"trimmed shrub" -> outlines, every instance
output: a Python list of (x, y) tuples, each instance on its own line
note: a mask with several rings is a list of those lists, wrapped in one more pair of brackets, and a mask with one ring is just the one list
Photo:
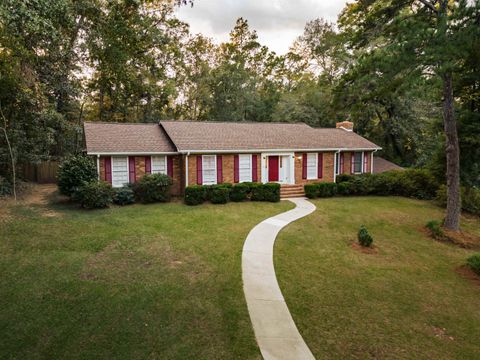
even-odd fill
[(206, 199), (206, 187), (201, 185), (194, 185), (190, 186), (186, 186), (185, 191), (184, 200), (187, 205), (198, 205), (203, 203)]
[(358, 240), (359, 244), (363, 247), (370, 247), (373, 242), (373, 239), (364, 225), (361, 225), (360, 229), (358, 233)]
[(434, 199), (439, 186), (439, 184), (433, 175), (429, 171), (422, 169), (408, 169), (406, 170), (394, 172), (398, 175), (396, 186), (397, 184), (397, 188), (396, 190), (398, 195), (420, 199)]
[(353, 177), (352, 175), (344, 174), (338, 174), (336, 177), (336, 182), (339, 183), (346, 182), (350, 181)]
[(467, 263), (470, 268), (478, 275), (480, 275), (480, 254), (474, 254), (467, 259)]
[(130, 204), (133, 204), (135, 201), (135, 195), (131, 187), (129, 186), (125, 186), (114, 190), (116, 191), (113, 198), (113, 202), (118, 205), (122, 206)]
[(0, 176), (0, 197), (8, 196), (12, 195), (13, 191), (13, 188), (11, 183), (4, 177)]
[(342, 195), (350, 195), (350, 183), (348, 182), (342, 182), (337, 184), (337, 194)]
[(311, 199), (318, 197), (318, 184), (305, 184), (304, 187), (305, 196)]
[[(463, 210), (472, 214), (480, 216), (480, 190), (475, 188), (471, 188), (461, 187), (462, 210)], [(441, 206), (446, 207), (447, 201), (447, 189), (445, 185), (441, 185), (437, 192), (436, 199), (440, 204)]]
[(276, 183), (265, 183), (267, 184), (254, 183), (256, 184), (251, 186), (252, 191), (251, 196), (251, 201), (263, 201), (276, 202), (280, 201), (280, 184)]
[(108, 207), (112, 203), (114, 194), (114, 190), (109, 183), (102, 181), (91, 181), (93, 182), (85, 183), (76, 189), (72, 196), (74, 201), (79, 203), (82, 207), (87, 209), (104, 208)]
[(58, 186), (60, 193), (70, 196), (81, 186), (86, 183), (90, 183), (97, 180), (98, 176), (96, 166), (93, 160), (89, 157), (82, 155), (75, 155), (67, 158), (63, 161), (59, 167), (57, 176), (58, 180)]
[(437, 238), (435, 239), (440, 239), (444, 237), (444, 233), (441, 227), (441, 222), (436, 220), (432, 220), (428, 222), (427, 222), (425, 226), (430, 232), (432, 237)]
[(331, 183), (326, 182), (322, 183), (318, 183), (317, 186), (318, 197), (331, 197), (336, 195), (337, 191), (337, 184), (335, 183)]
[(235, 202), (239, 202), (243, 201), (247, 199), (250, 193), (250, 185), (245, 183), (239, 183), (235, 185), (231, 188), (230, 195), (230, 200), (234, 201)]
[(228, 202), (230, 198), (230, 192), (232, 187), (231, 184), (221, 184), (219, 185), (215, 185), (211, 186), (209, 190), (210, 194), (210, 201), (214, 204), (224, 204)]
[(368, 195), (372, 194), (379, 195), (396, 195), (421, 199), (433, 199), (439, 187), (438, 183), (434, 177), (429, 171), (422, 169), (408, 169), (400, 171), (396, 170), (378, 174), (345, 175), (345, 174), (337, 176), (338, 193), (344, 195)]
[(147, 174), (142, 177), (138, 182), (132, 185), (133, 191), (137, 200), (143, 203), (166, 202), (170, 200), (171, 195), (170, 191), (170, 187), (172, 184), (172, 180), (168, 175), (162, 174), (156, 173), (158, 174)]

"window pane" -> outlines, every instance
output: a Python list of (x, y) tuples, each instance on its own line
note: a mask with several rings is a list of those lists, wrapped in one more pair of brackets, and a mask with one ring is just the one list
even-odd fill
[(340, 153), (336, 153), (335, 155), (336, 167), (336, 174), (338, 175), (340, 172)]
[(360, 152), (356, 152), (354, 155), (354, 172), (357, 173), (361, 173), (362, 171), (362, 153)]
[(120, 187), (127, 183), (128, 183), (128, 157), (112, 157), (112, 187)]
[(151, 171), (153, 174), (156, 173), (160, 173), (165, 174), (167, 173), (166, 169), (165, 156), (156, 156), (152, 157)]
[(243, 155), (239, 155), (239, 181), (242, 182), (248, 182), (252, 181), (251, 157), (251, 155), (247, 154), (241, 154)]
[(216, 178), (216, 156), (214, 155), (206, 155), (202, 156), (202, 172), (203, 184), (207, 185), (216, 184), (217, 179)]
[(307, 154), (307, 179), (316, 179), (318, 175), (317, 172), (317, 159), (316, 154)]

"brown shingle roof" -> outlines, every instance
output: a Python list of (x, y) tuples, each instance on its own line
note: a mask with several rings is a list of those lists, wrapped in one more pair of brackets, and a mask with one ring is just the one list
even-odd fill
[(403, 170), (404, 168), (397, 165), (396, 164), (385, 159), (377, 156), (374, 156), (373, 161), (373, 173), (380, 173), (393, 170)]
[(223, 151), (256, 150), (293, 150), (338, 149), (342, 148), (353, 149), (375, 149), (380, 147), (355, 133), (341, 129), (328, 128), (316, 129), (302, 123), (262, 123), (216, 122), (174, 121), (161, 121), (160, 123), (179, 151), (211, 151), (218, 150)]
[(85, 122), (84, 125), (87, 153), (91, 154), (102, 153), (149, 153), (176, 152), (175, 148), (161, 127), (157, 124), (114, 123)]

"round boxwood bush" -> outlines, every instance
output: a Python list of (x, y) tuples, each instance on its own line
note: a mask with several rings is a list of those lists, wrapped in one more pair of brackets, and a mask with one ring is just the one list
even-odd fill
[(230, 186), (218, 185), (216, 186), (212, 186), (210, 189), (210, 201), (214, 204), (224, 204), (228, 202), (230, 198), (230, 192), (232, 187)]
[(304, 187), (305, 196), (311, 199), (316, 198), (318, 195), (318, 184), (314, 183), (315, 184), (305, 184)]
[(118, 205), (122, 206), (130, 204), (133, 204), (135, 201), (135, 196), (133, 191), (131, 187), (129, 186), (125, 186), (115, 190), (115, 193), (113, 198), (113, 202)]
[(373, 242), (373, 239), (364, 225), (362, 225), (358, 233), (358, 240), (360, 245), (364, 247), (370, 247)]
[(91, 181), (93, 182), (85, 183), (76, 189), (72, 196), (74, 201), (79, 203), (82, 207), (87, 209), (104, 208), (108, 207), (112, 203), (114, 194), (114, 190), (109, 183), (102, 181)]
[(467, 263), (470, 268), (477, 274), (480, 275), (480, 254), (474, 254), (467, 259)]
[(230, 192), (230, 199), (235, 202), (239, 202), (243, 201), (247, 199), (250, 192), (250, 184), (240, 183), (232, 187), (231, 191)]
[(197, 205), (201, 204), (205, 201), (206, 197), (206, 187), (201, 185), (193, 185), (185, 188), (184, 200), (187, 205)]
[(172, 180), (168, 175), (162, 174), (156, 173), (158, 174), (147, 174), (142, 177), (138, 182), (132, 185), (136, 200), (137, 199), (142, 203), (165, 202), (170, 200), (171, 193), (170, 192), (170, 188), (172, 184)]
[(75, 155), (67, 158), (63, 161), (59, 167), (57, 176), (58, 180), (58, 186), (60, 193), (70, 196), (81, 186), (86, 183), (90, 183), (96, 180), (98, 176), (96, 167), (94, 161), (89, 157), (82, 155)]

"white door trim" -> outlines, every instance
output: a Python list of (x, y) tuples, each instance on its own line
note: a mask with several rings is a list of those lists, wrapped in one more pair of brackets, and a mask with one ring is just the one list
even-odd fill
[[(268, 156), (288, 156), (289, 162), (289, 173), (286, 184), (295, 184), (295, 152), (280, 152), (276, 153), (272, 152), (266, 153), (260, 153), (261, 159), (261, 183), (268, 183)], [(279, 170), (279, 177), (280, 175), (280, 168)], [(279, 162), (280, 165), (280, 159)]]

